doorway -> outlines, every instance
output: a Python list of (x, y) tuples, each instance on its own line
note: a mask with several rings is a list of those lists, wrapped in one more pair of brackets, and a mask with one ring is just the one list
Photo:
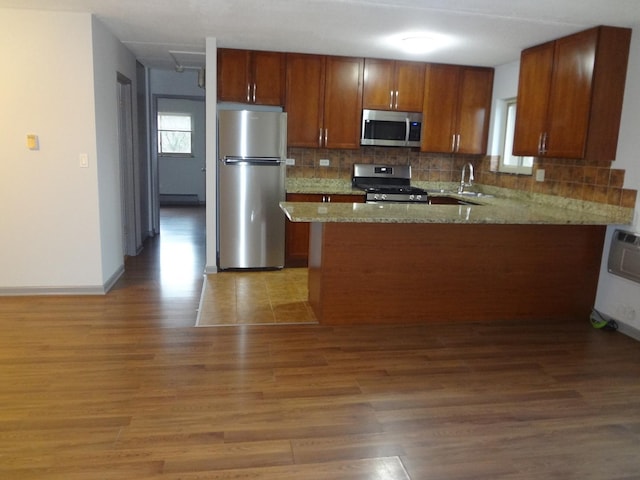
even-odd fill
[(117, 77), (118, 99), (118, 137), (121, 195), (122, 241), (123, 252), (125, 256), (134, 256), (138, 254), (141, 247), (140, 205), (138, 200), (137, 189), (139, 174), (136, 163), (134, 160), (133, 129), (132, 86), (131, 80), (119, 73)]
[(205, 102), (203, 97), (177, 97), (157, 96), (155, 103), (155, 141), (153, 147), (153, 152), (158, 174), (158, 198), (160, 206), (191, 205), (206, 205), (206, 164), (205, 151), (206, 147)]

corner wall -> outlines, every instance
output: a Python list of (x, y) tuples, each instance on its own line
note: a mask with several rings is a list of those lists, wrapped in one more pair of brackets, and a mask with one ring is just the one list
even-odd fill
[[(116, 69), (132, 60), (118, 41), (89, 14), (2, 9), (0, 17), (0, 55), (10, 68), (0, 79), (0, 129), (3, 133), (3, 152), (0, 166), (0, 294), (103, 293), (106, 285), (122, 271), (123, 261), (120, 229), (119, 174), (117, 164)], [(39, 137), (38, 150), (28, 150), (25, 136), (32, 133)], [(80, 154), (87, 154), (88, 168), (80, 168)], [(135, 60), (131, 77), (135, 81)]]

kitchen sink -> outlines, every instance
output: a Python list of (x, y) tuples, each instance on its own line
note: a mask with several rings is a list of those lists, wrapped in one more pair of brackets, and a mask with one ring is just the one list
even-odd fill
[(491, 194), (486, 194), (481, 192), (469, 191), (465, 191), (458, 193), (457, 191), (444, 189), (440, 189), (438, 190), (427, 190), (428, 193), (437, 195), (440, 194), (446, 196), (458, 195), (466, 197), (474, 197), (481, 198), (479, 197), (491, 198), (495, 196)]
[(437, 195), (439, 196), (429, 196), (429, 204), (434, 205), (479, 205), (478, 203), (474, 202), (464, 199), (456, 198), (456, 197), (441, 195), (443, 196)]
[(493, 197), (493, 195), (481, 193), (481, 192), (464, 191), (458, 194), (459, 195), (473, 197), (485, 197), (489, 198)]

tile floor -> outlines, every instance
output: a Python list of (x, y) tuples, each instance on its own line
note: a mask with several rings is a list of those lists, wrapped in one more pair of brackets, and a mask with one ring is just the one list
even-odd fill
[(289, 268), (275, 271), (253, 271), (245, 272), (227, 271), (205, 276), (196, 326), (238, 325), (245, 324), (265, 324), (318, 323), (308, 303), (307, 268)]

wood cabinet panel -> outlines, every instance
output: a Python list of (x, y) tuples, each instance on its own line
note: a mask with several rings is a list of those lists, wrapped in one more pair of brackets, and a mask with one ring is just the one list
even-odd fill
[(433, 64), (426, 67), (421, 151), (448, 153), (483, 154), (486, 150), (493, 81), (493, 69), (450, 65)]
[(360, 122), (363, 81), (363, 58), (340, 57), (297, 54), (287, 55), (285, 110), (288, 114), (288, 145), (293, 147), (328, 148), (344, 148), (352, 149), (359, 148)]
[(627, 29), (611, 27), (597, 27), (522, 51), (514, 150), (514, 154), (568, 158), (584, 158), (592, 160), (614, 160), (616, 151), (631, 31)]
[(425, 64), (417, 62), (409, 62), (375, 59), (365, 59), (364, 68), (364, 84), (363, 107), (367, 109), (411, 111), (420, 112), (422, 108), (424, 88), (424, 78)]
[[(309, 300), (320, 324), (428, 323), (432, 322), (481, 321), (504, 319), (534, 322), (543, 319), (588, 319), (594, 301), (600, 267), (600, 260), (606, 227), (574, 225), (510, 225), (313, 223), (311, 227), (309, 271)], [(381, 255), (381, 245), (394, 245)]]
[(470, 154), (486, 154), (493, 84), (493, 69), (473, 68), (466, 67), (461, 70), (460, 91), (457, 113), (457, 131), (459, 135), (457, 149), (457, 153)]
[(548, 102), (550, 91), (554, 49), (553, 43), (548, 43), (543, 45), (524, 50), (521, 56), (515, 130), (514, 132), (513, 153), (521, 156), (536, 155), (541, 147), (541, 134), (545, 131), (547, 116)]
[(218, 49), (218, 101), (226, 101), (255, 104), (280, 106), (284, 103), (285, 71), (285, 55), (278, 52), (257, 51), (234, 49)]
[(217, 93), (218, 101), (227, 101), (247, 103), (250, 92), (249, 90), (250, 52), (247, 50), (225, 49), (218, 49), (217, 56)]
[(287, 54), (285, 111), (288, 115), (288, 146), (316, 148), (320, 145), (323, 122), (324, 86), (325, 63), (324, 56), (300, 54)]
[(355, 149), (360, 148), (360, 132), (363, 86), (363, 66), (364, 62), (362, 58), (342, 57), (332, 57), (326, 57), (324, 116), (324, 146), (328, 148)]

